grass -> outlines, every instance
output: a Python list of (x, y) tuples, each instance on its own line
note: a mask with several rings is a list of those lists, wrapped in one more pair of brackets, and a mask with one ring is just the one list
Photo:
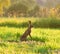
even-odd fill
[(37, 27), (42, 28), (60, 28), (60, 19), (58, 18), (14, 18), (16, 19), (12, 18), (0, 18), (0, 26), (4, 26), (13, 27), (21, 28), (19, 27), (27, 27), (28, 25), (27, 21), (28, 22), (30, 20), (31, 20), (33, 25), (34, 25), (35, 28), (39, 28)]
[[(38, 18), (17, 18), (19, 19), (15, 18), (7, 18), (9, 19), (5, 18), (0, 18), (0, 54), (51, 54), (58, 53), (59, 54), (60, 52), (60, 30), (59, 26), (56, 25), (60, 25), (59, 22), (60, 24), (60, 19), (56, 18), (58, 19), (53, 19), (52, 21), (52, 18), (47, 19), (47, 18), (44, 19), (40, 18), (42, 19)], [(32, 37), (32, 41), (28, 35), (27, 40), (25, 43), (25, 41), (21, 42), (20, 39), (21, 36), (27, 28), (28, 24), (28, 22), (27, 24), (28, 20), (31, 20), (34, 26), (32, 29), (32, 34), (31, 32)]]
[[(60, 48), (60, 30), (59, 29), (55, 29), (43, 28), (32, 28), (32, 33), (31, 33), (33, 40), (32, 38), (32, 42), (29, 36), (27, 39), (29, 41), (24, 42), (20, 42), (20, 37), (24, 32), (26, 29), (27, 28), (18, 28), (10, 27), (12, 28), (8, 27), (0, 27), (0, 42), (1, 40), (0, 45), (0, 53), (6, 54), (10, 53), (8, 54), (30, 54), (28, 53), (33, 54), (39, 54), (37, 53), (46, 54), (44, 53), (48, 54), (51, 53), (49, 54), (54, 53), (55, 53), (55, 49), (56, 50), (58, 51)], [(38, 33), (38, 31), (39, 31), (39, 32)], [(10, 43), (10, 41), (11, 41), (11, 42)], [(4, 52), (3, 53), (3, 51), (4, 51)], [(53, 51), (53, 52), (52, 53), (52, 51)]]

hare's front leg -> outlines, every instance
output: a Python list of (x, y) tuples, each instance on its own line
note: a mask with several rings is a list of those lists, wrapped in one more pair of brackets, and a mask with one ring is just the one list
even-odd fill
[(32, 39), (30, 32), (29, 34), (30, 38)]

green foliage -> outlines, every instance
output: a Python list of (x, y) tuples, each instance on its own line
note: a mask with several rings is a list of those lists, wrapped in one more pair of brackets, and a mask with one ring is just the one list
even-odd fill
[[(32, 18), (30, 19), (28, 18), (28, 19), (26, 18), (25, 19), (23, 18), (23, 19), (22, 18), (19, 19), (18, 17), (17, 19), (5, 19), (5, 21), (2, 21), (0, 22), (0, 26), (7, 26), (7, 27), (19, 27), (20, 28), (20, 27), (28, 27), (28, 20), (31, 20), (32, 21), (32, 23), (35, 28), (60, 28), (60, 19), (59, 18), (36, 18), (36, 19), (35, 18)], [(25, 22), (24, 20), (26, 20)], [(3, 20), (3, 19), (0, 19)], [(21, 21), (23, 21), (21, 22)], [(24, 20), (23, 20), (24, 19)], [(27, 19), (27, 20), (26, 19)]]
[(4, 9), (7, 9), (10, 5), (10, 3), (11, 5), (10, 0), (0, 0), (0, 16), (3, 15), (6, 10)]
[[(53, 54), (53, 52), (55, 52), (56, 49), (58, 51), (60, 48), (60, 30), (58, 29), (47, 29), (37, 28), (33, 28), (32, 31), (31, 36), (32, 34), (32, 41), (29, 36), (27, 39), (29, 40), (25, 42), (26, 41), (20, 42), (20, 37), (24, 32), (26, 29), (27, 28), (16, 28), (12, 27), (14, 28), (4, 27), (0, 27), (0, 42), (1, 40), (0, 47), (0, 53), (4, 53), (5, 54), (5, 53), (16, 54), (14, 53), (18, 54), (22, 53), (22, 54), (26, 53), (24, 54), (28, 53), (32, 53), (31, 54), (35, 53), (38, 54), (38, 53), (45, 54), (46, 53), (47, 54), (52, 53)], [(3, 49), (4, 51), (5, 52), (2, 51)], [(59, 41), (58, 39), (59, 37)], [(8, 53), (7, 51), (8, 49)], [(38, 31), (40, 32), (37, 32)], [(58, 41), (58, 42), (57, 43), (57, 41)]]
[[(60, 5), (58, 1), (51, 1), (53, 2), (49, 1), (46, 1), (46, 3), (43, 1), (42, 0), (43, 4), (40, 4), (42, 3), (38, 0), (0, 0), (0, 16), (2, 17), (3, 16), (8, 17), (6, 16), (12, 17), (16, 16), (17, 17), (60, 17)], [(56, 6), (54, 2), (58, 3), (57, 5), (56, 3)], [(49, 2), (49, 6), (48, 4)], [(45, 5), (44, 6), (44, 4), (45, 4)], [(54, 7), (54, 8), (53, 9), (53, 7)]]
[[(32, 39), (36, 41), (39, 41), (44, 43), (46, 43), (44, 42), (49, 40), (47, 38), (43, 36), (39, 38), (40, 37), (34, 36)], [(27, 40), (31, 40), (31, 38), (27, 38)]]
[(59, 28), (60, 26), (60, 19), (58, 18), (47, 18), (49, 19), (45, 18), (46, 19), (42, 18), (44, 19), (40, 19), (33, 24), (37, 27), (46, 28)]
[[(43, 19), (37, 18), (27, 18), (13, 19), (14, 18), (9, 19), (5, 18), (7, 19), (3, 18), (1, 19), (0, 20), (1, 20), (0, 23), (1, 24), (0, 29), (0, 54), (9, 54), (7, 53), (12, 54), (30, 54), (28, 53), (33, 54), (53, 54), (59, 52), (60, 52), (59, 49), (60, 51), (60, 29), (56, 29), (52, 28), (54, 29), (48, 28), (39, 28), (41, 27), (37, 28), (39, 27), (35, 28), (34, 27), (38, 24), (40, 26), (39, 22), (40, 23), (44, 24), (45, 23), (46, 25), (50, 24), (46, 22), (48, 21), (49, 23), (51, 21), (55, 26), (56, 22), (60, 23), (59, 22), (59, 19), (53, 19), (54, 22), (52, 22), (52, 19), (46, 19), (48, 18)], [(27, 24), (28, 20), (31, 20), (33, 24), (34, 26), (32, 29), (32, 30), (31, 34), (32, 38), (31, 40), (29, 36), (27, 37), (27, 41), (25, 42), (26, 41), (21, 42), (20, 39), (21, 36), (25, 31), (27, 29), (28, 23)], [(20, 24), (23, 24), (23, 26), (19, 28), (14, 27), (19, 23), (21, 23), (16, 27), (20, 26)], [(9, 25), (9, 24), (4, 25), (5, 24), (3, 24), (3, 26), (2, 28), (2, 24), (3, 22), (4, 23), (6, 22), (8, 23), (8, 22), (12, 24)], [(34, 24), (35, 23), (37, 22), (37, 24)], [(8, 25), (10, 26), (8, 28)], [(27, 25), (25, 25), (26, 23)], [(54, 23), (55, 21), (55, 24)], [(7, 27), (4, 27), (5, 26)], [(13, 27), (10, 27), (11, 26)]]
[[(20, 17), (23, 16), (26, 17), (29, 16), (29, 11), (33, 10), (36, 5), (36, 2), (34, 0), (17, 0), (17, 1), (16, 0), (15, 1), (11, 1), (11, 6), (5, 11), (5, 16), (8, 16), (9, 14), (12, 14), (12, 16), (14, 16), (14, 14), (15, 14), (15, 16), (17, 15), (19, 17), (20, 16)], [(15, 13), (16, 13), (16, 14)]]
[(12, 11), (17, 12), (20, 11), (18, 12), (23, 13), (27, 12), (28, 7), (26, 5), (19, 3), (17, 4), (15, 4), (10, 7), (7, 11), (10, 12), (14, 12)]

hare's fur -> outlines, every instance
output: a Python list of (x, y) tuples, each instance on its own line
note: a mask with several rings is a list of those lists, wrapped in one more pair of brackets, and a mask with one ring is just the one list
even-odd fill
[(30, 34), (31, 32), (31, 28), (33, 27), (31, 23), (31, 21), (29, 21), (29, 25), (28, 28), (20, 38), (21, 41), (26, 41), (26, 39), (28, 35), (32, 38)]

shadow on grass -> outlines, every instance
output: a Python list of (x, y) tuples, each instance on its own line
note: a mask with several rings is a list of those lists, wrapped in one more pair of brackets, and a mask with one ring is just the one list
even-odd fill
[(6, 40), (9, 42), (14, 42), (18, 43), (20, 41), (14, 40)]
[(12, 40), (6, 40), (9, 42), (14, 42), (18, 43), (21, 35), (19, 34), (21, 33), (16, 33), (16, 38)]
[[(32, 37), (32, 40), (29, 36), (26, 41), (37, 41), (38, 42), (39, 41), (45, 43), (47, 41), (49, 40), (45, 37), (40, 37), (42, 38), (36, 37)], [(8, 40), (8, 42), (19, 42), (21, 40), (19, 38), (21, 37), (17, 36), (17, 39), (15, 40)], [(20, 34), (16, 34), (18, 35)], [(22, 40), (22, 42), (23, 42), (23, 41)]]
[(0, 45), (0, 47), (7, 47), (7, 45), (6, 44), (1, 42)]
[(27, 42), (29, 40), (38, 41), (46, 43), (44, 42), (49, 40), (45, 37), (40, 37), (42, 38), (37, 37), (33, 37), (31, 40), (31, 38), (27, 38)]

